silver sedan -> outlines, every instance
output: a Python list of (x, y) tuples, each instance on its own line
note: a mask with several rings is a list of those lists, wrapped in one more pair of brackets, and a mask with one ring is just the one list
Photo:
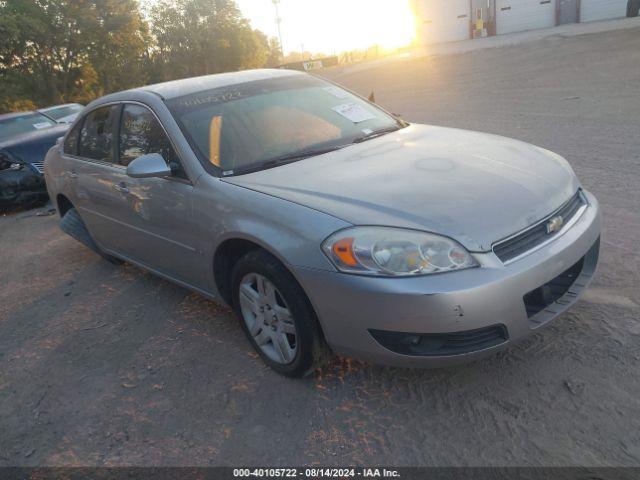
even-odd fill
[(61, 142), (49, 151), (45, 164), (46, 184), (59, 212), (61, 229), (113, 262), (128, 261), (208, 297), (232, 305), (250, 342), (268, 365), (283, 375), (300, 376), (312, 371), (333, 352), (381, 364), (419, 367), (442, 366), (475, 359), (509, 345), (540, 329), (575, 302), (594, 274), (599, 254), (599, 209), (597, 200), (581, 186), (568, 163), (556, 153), (523, 142), (482, 133), (408, 123), (343, 88), (310, 75), (282, 70), (259, 70), (179, 80), (108, 95), (89, 104)]

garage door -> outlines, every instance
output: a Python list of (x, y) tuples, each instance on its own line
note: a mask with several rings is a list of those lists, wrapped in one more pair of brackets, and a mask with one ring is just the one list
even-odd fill
[(415, 11), (418, 24), (418, 32), (419, 38), (424, 44), (439, 43), (464, 40), (470, 38), (470, 0), (417, 0), (414, 4)]
[(581, 22), (584, 22), (600, 20), (617, 18), (626, 16), (627, 0), (581, 0), (580, 11)]
[(497, 0), (496, 5), (496, 30), (498, 34), (502, 34), (514, 32), (534, 29), (554, 27), (556, 24), (556, 0)]

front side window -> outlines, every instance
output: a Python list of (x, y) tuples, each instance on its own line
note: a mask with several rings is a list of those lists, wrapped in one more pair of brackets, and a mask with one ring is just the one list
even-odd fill
[(120, 134), (120, 163), (125, 166), (140, 156), (151, 153), (160, 153), (171, 169), (174, 177), (186, 179), (186, 175), (169, 139), (158, 121), (148, 108), (133, 104), (126, 104), (122, 116)]
[(57, 124), (53, 121), (40, 113), (35, 112), (27, 114), (4, 119), (5, 120), (0, 120), (0, 141), (11, 137), (49, 128)]
[(64, 153), (68, 155), (77, 155), (78, 142), (80, 127), (81, 129), (81, 124), (78, 124), (66, 135), (63, 148)]
[(315, 77), (299, 75), (274, 78), (203, 91), (168, 100), (167, 104), (182, 130), (202, 162), (218, 168), (225, 174), (237, 174), (303, 158), (307, 154), (319, 153), (348, 145), (375, 132), (402, 128), (400, 122), (377, 107), (334, 85)]
[(96, 109), (87, 115), (84, 121), (80, 134), (79, 149), (78, 156), (110, 163), (113, 163), (113, 144), (115, 137), (114, 133), (117, 123), (117, 117), (120, 110), (119, 106), (115, 105)]

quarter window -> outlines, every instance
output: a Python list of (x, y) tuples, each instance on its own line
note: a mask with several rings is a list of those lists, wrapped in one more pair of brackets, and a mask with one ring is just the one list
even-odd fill
[(119, 110), (119, 106), (110, 106), (97, 109), (87, 115), (80, 133), (79, 152), (80, 156), (109, 163), (113, 163), (113, 144), (115, 127)]
[(133, 104), (127, 104), (124, 108), (121, 122), (120, 137), (120, 163), (125, 166), (140, 156), (151, 153), (158, 153), (163, 157), (171, 169), (174, 177), (187, 178), (178, 157), (173, 148), (169, 139), (158, 121), (148, 108)]

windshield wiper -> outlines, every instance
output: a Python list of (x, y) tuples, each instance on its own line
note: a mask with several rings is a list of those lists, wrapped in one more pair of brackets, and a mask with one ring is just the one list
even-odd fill
[(309, 149), (296, 152), (267, 160), (258, 164), (252, 165), (242, 168), (235, 169), (231, 174), (235, 175), (240, 174), (249, 173), (255, 171), (271, 168), (280, 165), (327, 153), (341, 149), (351, 145), (351, 143), (347, 144), (343, 144), (317, 149)]
[(358, 137), (353, 140), (353, 143), (361, 143), (367, 140), (371, 139), (390, 133), (400, 130), (402, 128), (398, 125), (394, 125), (392, 126), (383, 128), (371, 131), (371, 132), (365, 135)]
[(345, 147), (349, 145), (336, 145), (332, 146), (318, 149), (314, 149), (304, 150), (290, 154), (268, 160), (268, 161), (261, 164), (262, 166), (267, 165), (275, 165), (290, 161), (302, 159), (327, 153), (328, 153)]

